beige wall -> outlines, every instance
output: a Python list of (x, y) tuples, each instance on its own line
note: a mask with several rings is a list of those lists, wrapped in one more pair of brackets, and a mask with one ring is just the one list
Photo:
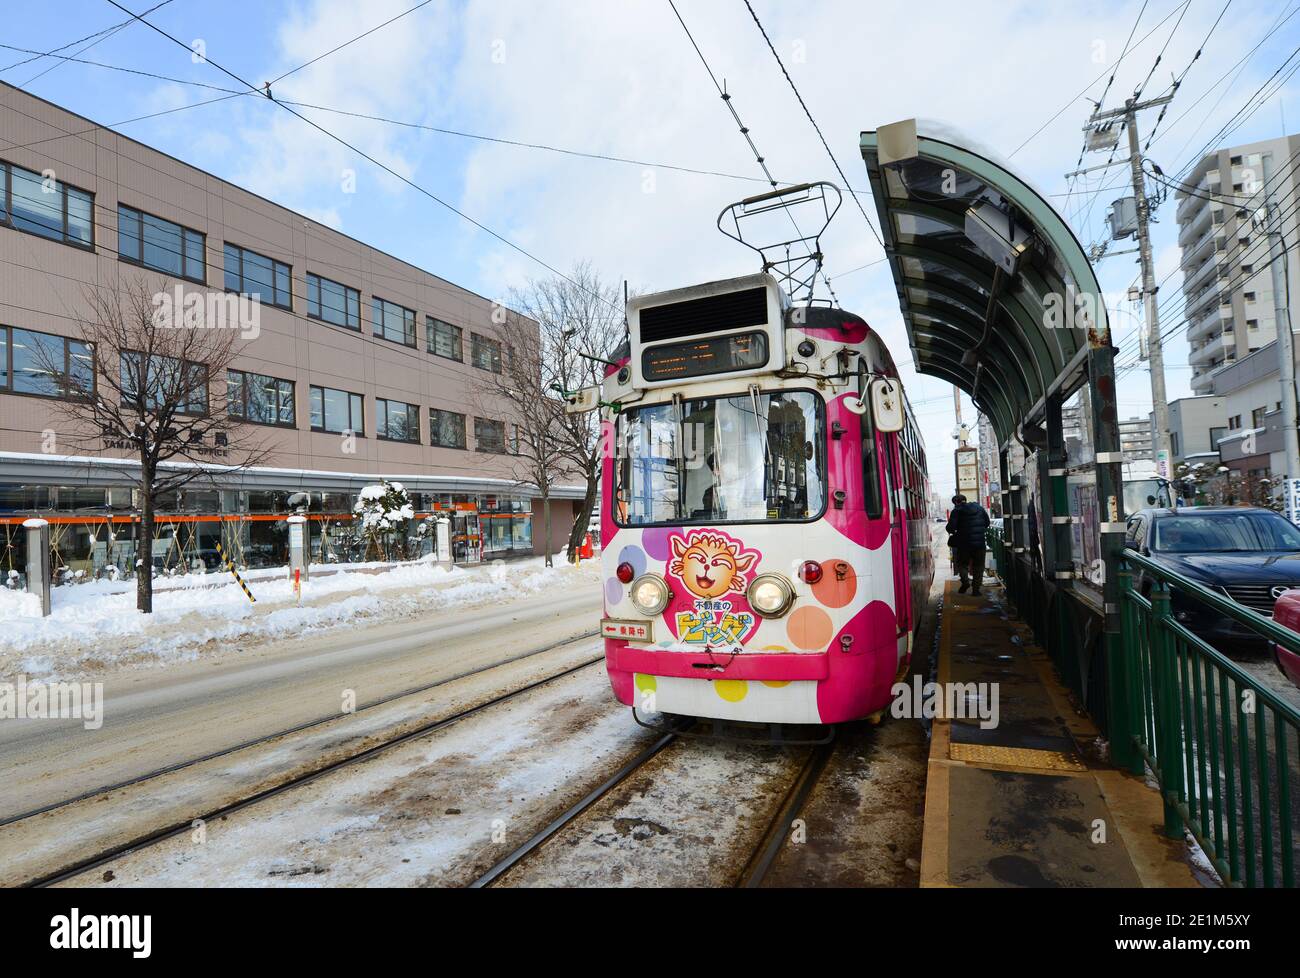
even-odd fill
[[(258, 427), (275, 452), (264, 465), (289, 469), (430, 474), (501, 479), (512, 477), (511, 459), (481, 455), (474, 451), (472, 389), (483, 378), (480, 370), (426, 353), (426, 316), (431, 315), (463, 328), (465, 359), (469, 357), (471, 331), (494, 336), (491, 302), (306, 218), (8, 86), (0, 86), (0, 137), (14, 147), (0, 150), (1, 159), (35, 171), (53, 169), (58, 179), (95, 194), (95, 253), (0, 226), (0, 324), (69, 336), (78, 336), (77, 321), (86, 309), (85, 290), (90, 284), (108, 285), (142, 274), (169, 287), (176, 282), (117, 260), (117, 208), (119, 201), (206, 234), (207, 290), (223, 290), (223, 242), (230, 241), (293, 266), (293, 313), (266, 304), (261, 307), (260, 335), (245, 346), (237, 366), (296, 382), (296, 430)], [(356, 454), (344, 454), (340, 436), (310, 432), (309, 384), (340, 388), (365, 395), (365, 436), (356, 440)], [(0, 393), (0, 451), (39, 452), (42, 433), (54, 420), (47, 399)], [(362, 333), (306, 318), (305, 274), (310, 271), (360, 291)], [(421, 445), (379, 441), (374, 435), (376, 395), (420, 405)], [(413, 350), (371, 335), (371, 298), (375, 295), (417, 310), (417, 345)], [(467, 414), (467, 451), (430, 447), (428, 410), (431, 406)], [(209, 401), (218, 410), (223, 385), (214, 381)]]

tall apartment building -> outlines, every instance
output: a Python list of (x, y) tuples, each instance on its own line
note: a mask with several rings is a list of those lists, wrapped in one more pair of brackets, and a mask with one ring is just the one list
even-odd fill
[[(234, 526), (249, 563), (277, 561), (283, 553), (289, 495), (308, 492), (314, 543), (319, 552), (330, 515), (347, 515), (362, 488), (383, 478), (402, 482), (413, 495), (417, 512), (456, 512), (463, 546), (477, 532), (486, 556), (534, 550), (534, 524), (541, 530), (540, 502), (518, 483), (509, 451), (513, 434), (481, 397), (483, 372), (501, 369), (502, 347), (491, 300), (19, 89), (0, 84), (0, 531), (0, 574), (13, 565), (23, 516), (56, 517), (56, 543), (67, 566), (88, 571), (119, 560), (136, 504), (124, 475), (137, 467), (122, 450), (67, 455), (48, 438), (58, 392), (33, 355), (38, 346), (65, 351), (70, 363), (88, 356), (77, 325), (89, 318), (87, 287), (114, 287), (143, 275), (169, 289), (260, 295), (260, 324), (226, 378), (212, 378), (206, 410), (229, 411), (245, 425), (257, 425), (272, 453), (257, 466), (185, 490), (160, 508), (207, 563), (216, 542)], [(553, 508), (553, 540), (566, 537), (580, 489), (565, 486)], [(155, 564), (183, 556), (164, 532), (153, 557)], [(105, 528), (118, 522), (115, 556)]]
[(1118, 423), (1122, 453), (1126, 460), (1154, 460), (1152, 429), (1148, 418), (1132, 417)]
[[(1213, 373), (1276, 340), (1275, 291), (1282, 288), (1287, 276), (1281, 261), (1270, 267), (1269, 240), (1255, 220), (1268, 195), (1281, 217), (1284, 239), (1293, 243), (1300, 232), (1300, 165), (1300, 134), (1218, 150), (1202, 158), (1183, 181), (1187, 185), (1176, 192), (1183, 285), (1192, 371), (1191, 387), (1195, 395), (1209, 394), (1213, 388)], [(1300, 284), (1300, 255), (1293, 250), (1286, 256), (1291, 281)], [(1291, 297), (1291, 322), (1295, 325), (1299, 306), (1295, 291)]]

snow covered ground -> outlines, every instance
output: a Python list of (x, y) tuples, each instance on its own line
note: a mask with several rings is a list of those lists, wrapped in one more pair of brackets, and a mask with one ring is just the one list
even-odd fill
[(124, 666), (155, 665), (195, 659), (239, 643), (302, 635), (334, 627), (393, 619), (439, 609), (481, 603), (553, 588), (596, 585), (598, 577), (594, 561), (576, 569), (562, 562), (548, 569), (540, 557), (447, 571), (426, 560), (398, 566), (378, 573), (373, 565), (336, 565), (338, 573), (317, 576), (304, 583), (300, 602), (283, 571), (252, 575), (248, 582), (257, 602), (252, 604), (231, 577), (209, 574), (168, 581), (155, 594), (153, 615), (138, 614), (133, 582), (94, 582), (58, 588), (54, 591), (52, 615), (41, 619), (34, 595), (0, 589), (0, 682), (22, 674), (31, 679), (79, 678)]

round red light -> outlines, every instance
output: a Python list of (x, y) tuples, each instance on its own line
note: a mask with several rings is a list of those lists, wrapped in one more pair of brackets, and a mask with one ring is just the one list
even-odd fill
[(632, 565), (627, 562), (621, 562), (616, 569), (616, 575), (619, 581), (625, 584), (631, 584), (635, 573)]
[(821, 565), (815, 561), (805, 561), (800, 568), (799, 576), (805, 583), (814, 584), (818, 582), (822, 577), (823, 573)]

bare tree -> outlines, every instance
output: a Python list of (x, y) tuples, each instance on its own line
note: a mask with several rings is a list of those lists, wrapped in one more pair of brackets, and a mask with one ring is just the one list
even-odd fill
[[(539, 384), (542, 395), (553, 398), (558, 390), (571, 391), (600, 384), (609, 365), (603, 362), (626, 337), (622, 299), (617, 286), (603, 282), (588, 261), (576, 265), (566, 278), (558, 276), (530, 283), (523, 289), (511, 290), (511, 304), (538, 325)], [(585, 481), (585, 493), (582, 507), (576, 515), (569, 536), (568, 552), (572, 561), (584, 537), (598, 497), (601, 468), (599, 412), (565, 415), (560, 405), (558, 417), (549, 422), (557, 428), (560, 453), (568, 473)]]
[(485, 345), (471, 350), (471, 360), (482, 368), (472, 394), (476, 415), (475, 449), (481, 456), (508, 459), (512, 477), (519, 485), (535, 488), (543, 503), (545, 565), (552, 566), (551, 529), (551, 493), (556, 481), (564, 476), (568, 457), (563, 435), (564, 403), (548, 386), (542, 339), (536, 323), (517, 312), (499, 306), (495, 315), (500, 345)]
[(177, 309), (163, 282), (155, 289), (143, 275), (117, 288), (93, 287), (86, 291), (87, 317), (78, 324), (90, 358), (65, 354), (61, 344), (36, 351), (37, 364), (63, 396), (51, 405), (67, 425), (66, 440), (78, 452), (124, 451), (141, 464), (133, 482), (139, 496), (139, 521), (136, 554), (138, 611), (152, 613), (152, 553), (158, 500), (201, 478), (215, 485), (214, 476), (260, 463), (269, 452), (260, 439), (226, 410), (226, 370), (243, 350), (242, 333), (248, 331), (247, 317), (239, 315), (241, 296), (191, 292)]

